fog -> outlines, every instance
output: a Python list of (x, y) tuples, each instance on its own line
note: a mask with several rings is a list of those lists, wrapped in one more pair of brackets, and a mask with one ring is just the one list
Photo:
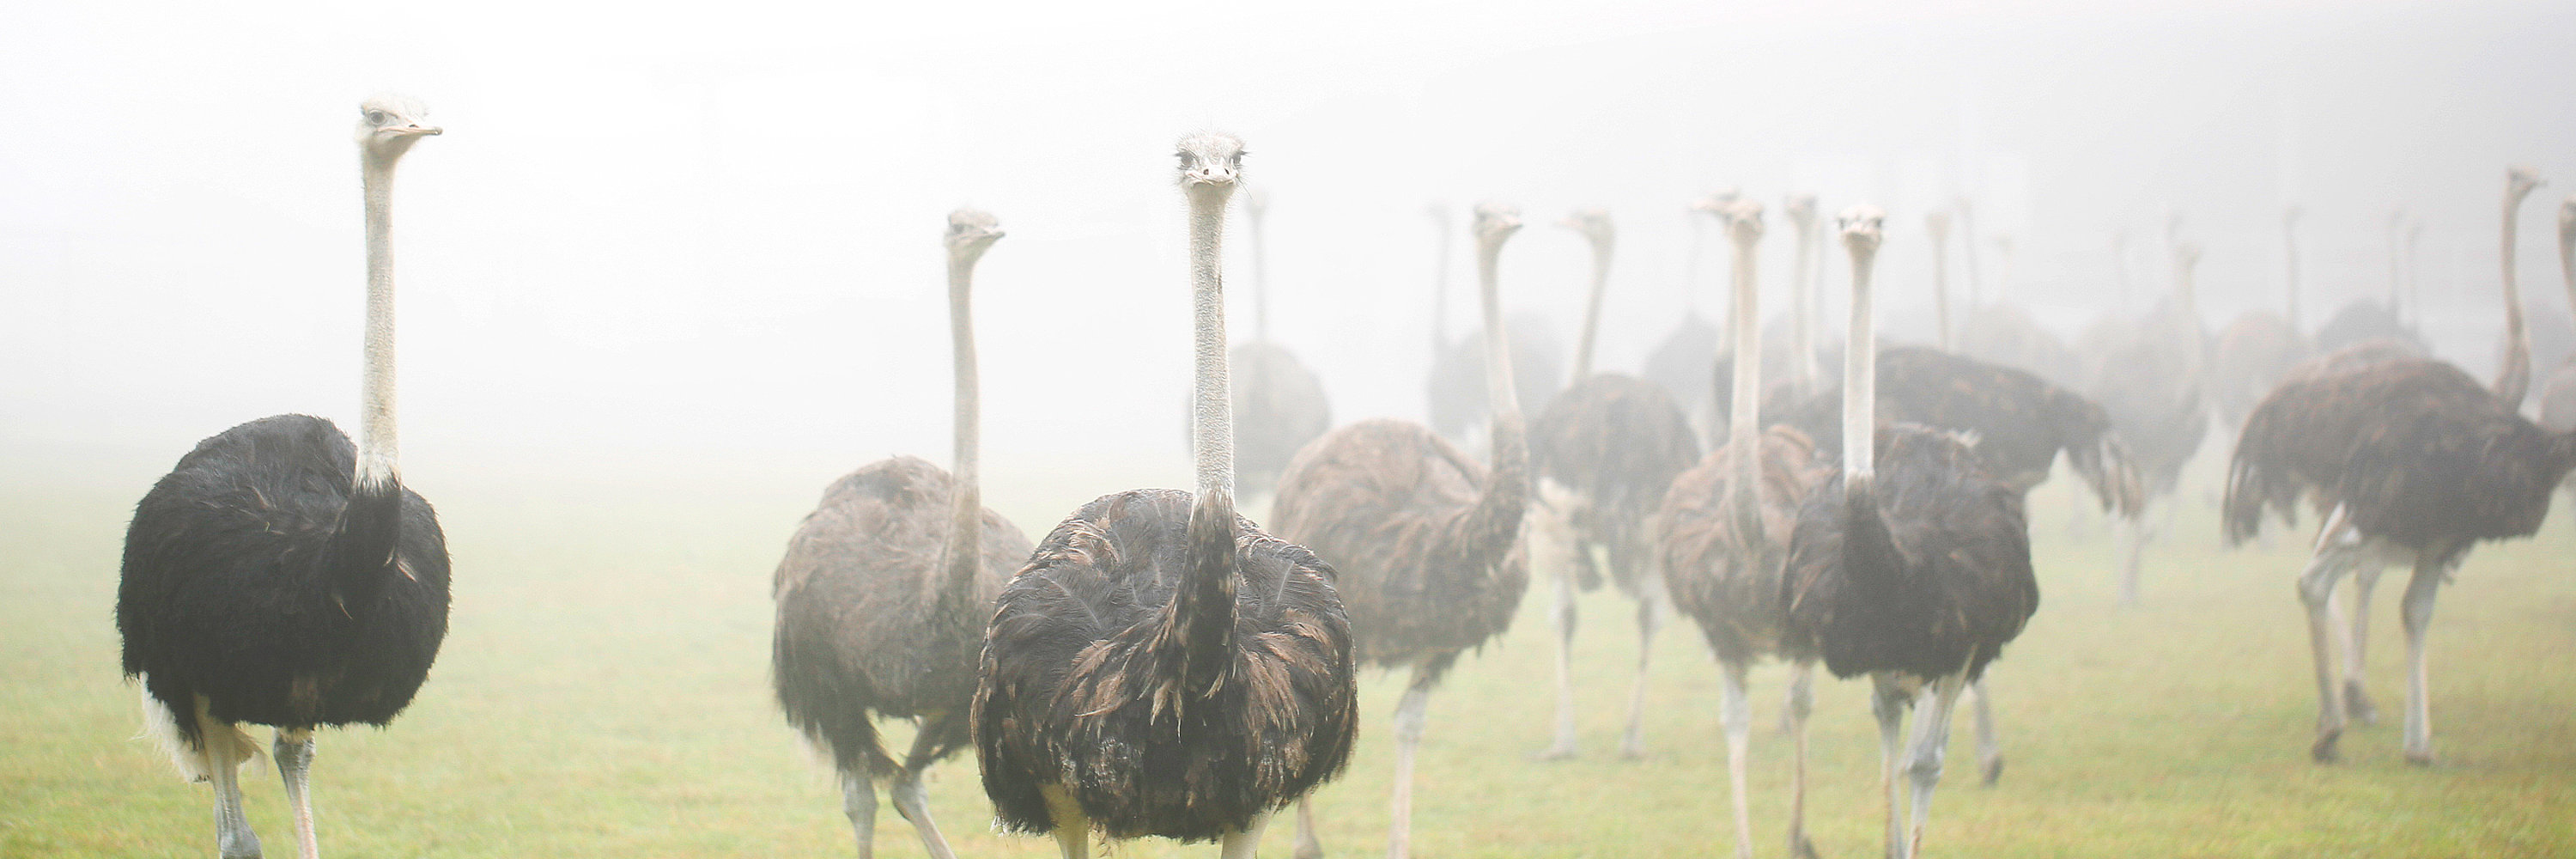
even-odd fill
[[(2065, 335), (2104, 313), (2145, 308), (2166, 283), (2165, 219), (2208, 249), (2197, 282), (2210, 325), (2281, 300), (2281, 207), (2300, 204), (2308, 327), (2348, 300), (2386, 295), (2390, 212), (2402, 207), (2423, 225), (2419, 272), (2438, 351), (2483, 374), (2498, 327), (2496, 232), (2505, 165), (2527, 163), (2555, 182), (2525, 206), (2519, 248), (2525, 299), (2566, 320), (2551, 212), (2576, 182), (2576, 8), (2563, 3), (2335, 2), (1708, 4), (1335, 3), (925, 4), (899, 10), (740, 9), (698, 19), (568, 13), (520, 3), (318, 5), (256, 12), (19, 3), (0, 46), (0, 448), (17, 469), (108, 461), (143, 485), (197, 439), (258, 415), (307, 411), (355, 426), (363, 268), (354, 132), (358, 100), (380, 90), (417, 96), (446, 131), (405, 158), (395, 192), (405, 469), (426, 492), (478, 469), (575, 477), (627, 472), (832, 474), (892, 452), (946, 460), (948, 377), (939, 231), (953, 206), (989, 208), (1009, 231), (977, 271), (988, 470), (993, 479), (1119, 462), (1130, 484), (1187, 485), (1181, 440), (1189, 337), (1180, 196), (1171, 183), (1170, 142), (1185, 131), (1223, 128), (1247, 140), (1246, 183), (1267, 195), (1271, 330), (1321, 375), (1337, 418), (1422, 416), (1437, 242), (1425, 204), (1516, 203), (1532, 224), (1503, 254), (1505, 304), (1549, 314), (1570, 349), (1585, 292), (1586, 243), (1549, 223), (1573, 207), (1606, 206), (1621, 228), (1597, 365), (1631, 372), (1688, 307), (1718, 315), (1724, 256), (1714, 237), (1692, 272), (1690, 200), (1735, 185), (1774, 210), (1761, 258), (1769, 307), (1780, 308), (1792, 239), (1777, 203), (1793, 191), (1889, 209), (1882, 326), (1920, 332), (1930, 276), (1924, 213), (1972, 199), (1984, 293), (2024, 304)], [(1250, 333), (1241, 219), (1227, 251), (1238, 339)], [(1464, 235), (1450, 279), (1451, 335), (1473, 323)], [(2134, 294), (2114, 289), (2120, 231)]]

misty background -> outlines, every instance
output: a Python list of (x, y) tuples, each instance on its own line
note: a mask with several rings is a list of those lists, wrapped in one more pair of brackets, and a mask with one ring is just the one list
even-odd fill
[[(754, 475), (815, 494), (836, 474), (893, 452), (947, 463), (949, 378), (940, 231), (951, 207), (986, 207), (1008, 232), (976, 274), (988, 492), (1066, 474), (1097, 483), (1045, 502), (1054, 515), (1102, 491), (1188, 482), (1183, 432), (1189, 339), (1181, 197), (1172, 185), (1170, 142), (1191, 129), (1228, 129), (1248, 141), (1247, 184), (1267, 195), (1271, 330), (1320, 374), (1336, 419), (1423, 416), (1438, 238), (1423, 207), (1445, 201), (1457, 215), (1447, 332), (1462, 337), (1475, 322), (1465, 208), (1481, 199), (1517, 203), (1531, 224), (1502, 255), (1505, 304), (1546, 314), (1570, 351), (1585, 298), (1588, 246), (1552, 222), (1574, 207), (1606, 206), (1620, 226), (1598, 366), (1632, 373), (1689, 308), (1719, 319), (1726, 253), (1713, 228), (1693, 273), (1689, 201), (1734, 185), (1770, 208), (1761, 261), (1767, 313), (1782, 311), (1794, 235), (1777, 209), (1785, 193), (1817, 192), (1827, 213), (1868, 201), (1891, 211), (1881, 274), (1883, 331), (1928, 331), (1927, 211), (1971, 199), (1983, 294), (2023, 304), (2065, 337), (2104, 313), (2144, 310), (2167, 285), (2166, 213), (2207, 250), (2196, 281), (2208, 325), (2282, 301), (2281, 209), (2301, 204), (2305, 328), (2389, 287), (2388, 219), (2401, 206), (2423, 224), (2418, 270), (2435, 351), (2484, 377), (2501, 327), (2495, 244), (2505, 165), (2528, 163), (2553, 182), (2524, 207), (2519, 254), (2525, 300), (2566, 320), (2551, 213), (2576, 183), (2576, 8), (2563, 3), (2183, 2), (2154, 3), (1542, 4), (1500, 3), (1019, 4), (824, 10), (742, 6), (698, 19), (558, 11), (523, 3), (314, 6), (255, 11), (19, 3), (0, 43), (0, 475), (144, 488), (199, 439), (259, 415), (305, 411), (355, 428), (363, 283), (354, 105), (377, 90), (417, 96), (446, 131), (403, 160), (394, 202), (404, 476), (427, 495), (474, 480), (665, 488)], [(1249, 256), (1238, 215), (1228, 249), (1235, 337), (1251, 335)], [(1965, 258), (1953, 243), (1953, 300), (1966, 298)], [(1846, 288), (1837, 250), (1826, 290)]]

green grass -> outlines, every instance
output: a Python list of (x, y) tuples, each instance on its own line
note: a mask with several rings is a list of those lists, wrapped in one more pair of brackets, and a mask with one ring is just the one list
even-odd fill
[[(2292, 587), (2299, 542), (2222, 552), (2210, 507), (2189, 489), (2172, 537), (2151, 548), (2143, 607), (2113, 608), (2108, 541), (2096, 518), (2087, 536), (2069, 535), (2066, 480), (2044, 487), (2032, 505), (2045, 601), (2036, 620), (1990, 675), (2010, 767), (1999, 787), (1979, 789), (1964, 709), (1927, 847), (1940, 856), (2532, 856), (2576, 854), (2576, 545), (2565, 509), (2537, 539), (2482, 547), (2444, 593), (2432, 644), (2438, 767), (2405, 765), (2394, 719), (2403, 698), (2394, 573), (2376, 606), (2371, 686), (2391, 720), (2346, 736), (2344, 765), (2317, 767), (2305, 756), (2314, 714), (2303, 621)], [(781, 721), (767, 691), (768, 575), (789, 532), (831, 474), (628, 486), (566, 486), (523, 476), (427, 487), (445, 518), (458, 575), (451, 633), (428, 688), (392, 728), (324, 733), (314, 776), (323, 847), (336, 857), (845, 856), (852, 853), (834, 782)], [(1426, 857), (1725, 855), (1733, 846), (1713, 667), (1693, 628), (1677, 622), (1656, 642), (1646, 761), (1613, 755), (1636, 648), (1629, 604), (1605, 593), (1585, 597), (1578, 649), (1584, 757), (1559, 764), (1528, 761), (1550, 729), (1550, 651), (1539, 591), (1507, 638), (1465, 661), (1434, 698), (1417, 784), (1416, 854)], [(119, 680), (111, 612), (121, 529), (146, 482), (110, 487), (17, 483), (0, 489), (0, 856), (204, 856), (212, 853), (208, 789), (181, 783), (137, 731), (136, 690)], [(1821, 682), (1815, 726), (1810, 831), (1826, 856), (1868, 856), (1878, 849), (1877, 745), (1863, 683)], [(1337, 857), (1382, 854), (1391, 755), (1387, 723), (1401, 677), (1363, 679), (1364, 728), (1351, 770), (1316, 796), (1326, 844)], [(1052, 856), (1051, 842), (993, 834), (970, 755), (933, 769), (932, 802), (962, 855)], [(1784, 672), (1758, 669), (1752, 796), (1757, 854), (1780, 856), (1788, 742), (1771, 732)], [(994, 485), (990, 496), (1034, 537), (1088, 495), (1127, 485), (1115, 477), (1061, 477), (1045, 486)], [(293, 850), (280, 790), (264, 759), (246, 772), (251, 816), (273, 855)], [(887, 809), (877, 839), (887, 856), (920, 855), (908, 827)], [(1144, 841), (1121, 850), (1137, 857), (1209, 852)], [(1283, 815), (1266, 846), (1284, 857), (1292, 829)]]

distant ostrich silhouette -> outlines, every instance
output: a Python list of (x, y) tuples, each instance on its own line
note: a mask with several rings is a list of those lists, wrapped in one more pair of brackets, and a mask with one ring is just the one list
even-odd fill
[[(1438, 433), (1454, 441), (1466, 442), (1490, 412), (1482, 340), (1486, 335), (1482, 330), (1454, 343), (1445, 337), (1447, 269), (1451, 224), (1445, 209), (1434, 208), (1432, 216), (1441, 231), (1440, 271), (1434, 308), (1434, 360), (1429, 377), (1428, 424)], [(1561, 347), (1548, 333), (1548, 319), (1533, 313), (1514, 314), (1509, 322), (1518, 333), (1508, 344), (1520, 405), (1537, 413), (1549, 405), (1565, 377)]]
[(1697, 304), (1700, 264), (1705, 243), (1703, 214), (1712, 214), (1741, 195), (1735, 189), (1725, 189), (1703, 196), (1684, 210), (1690, 226), (1690, 242), (1686, 261), (1683, 287), (1688, 298), (1682, 320), (1649, 350), (1640, 376), (1670, 392), (1689, 418), (1705, 432), (1714, 428), (1708, 422), (1716, 412), (1716, 405), (1710, 398), (1714, 370), (1708, 357), (1720, 348), (1722, 334), (1715, 324), (1706, 318)]
[[(954, 365), (954, 476), (916, 457), (898, 456), (870, 463), (834, 482), (794, 534), (772, 580), (776, 611), (773, 646), (773, 688), (789, 722), (834, 759), (861, 858), (872, 856), (877, 776), (892, 775), (890, 797), (898, 813), (915, 826), (930, 856), (948, 859), (954, 855), (931, 818), (921, 780), (922, 770), (967, 744), (977, 659), (994, 596), (1032, 549), (1021, 530), (980, 504), (978, 425), (980, 412), (971, 313), (971, 268), (1002, 232), (988, 213), (962, 208), (949, 215), (945, 237)], [(882, 747), (875, 718), (909, 718), (919, 725), (912, 748), (900, 764)]]
[(1933, 279), (1933, 300), (1935, 312), (1935, 345), (1945, 351), (1955, 350), (1947, 280), (1947, 243), (1952, 219), (1948, 212), (1936, 210), (1926, 215), (1926, 229), (1932, 243)]
[(1266, 194), (1247, 192), (1245, 205), (1252, 251), (1254, 338), (1233, 348), (1230, 366), (1235, 382), (1234, 409), (1239, 415), (1237, 481), (1246, 497), (1269, 492), (1294, 452), (1332, 426), (1330, 404), (1315, 373), (1282, 344), (1271, 338), (1267, 316), (1267, 278), (1264, 224), (1267, 206)]
[[(1727, 443), (1679, 476), (1662, 499), (1655, 520), (1660, 565), (1674, 601), (1701, 629), (1721, 665), (1723, 685), (1720, 719), (1725, 731), (1739, 858), (1752, 856), (1750, 817), (1745, 795), (1745, 761), (1751, 718), (1745, 685), (1751, 662), (1778, 652), (1783, 611), (1780, 578), (1797, 512), (1826, 471), (1814, 460), (1812, 443), (1805, 434), (1784, 425), (1759, 431), (1757, 384), (1762, 359), (1755, 328), (1759, 307), (1749, 250), (1761, 232), (1759, 204), (1741, 200), (1728, 220), (1740, 253), (1733, 293), (1733, 397)], [(1793, 855), (1813, 856), (1803, 830), (1806, 745), (1805, 718), (1811, 709), (1812, 660), (1794, 662), (1787, 713), (1797, 746), (1788, 840)]]
[(2207, 376), (2210, 395), (2224, 429), (2232, 434), (2242, 423), (2254, 404), (2311, 353), (2311, 348), (2299, 330), (2299, 262), (2295, 229), (2302, 210), (2294, 206), (2284, 211), (2283, 232), (2287, 264), (2285, 316), (2265, 310), (2247, 311), (2221, 330), (2211, 342)]
[[(1424, 426), (1377, 418), (1337, 428), (1303, 450), (1283, 477), (1272, 515), (1282, 535), (1309, 547), (1336, 566), (1363, 662), (1412, 672), (1395, 717), (1396, 754), (1389, 859), (1400, 859), (1409, 854), (1413, 761), (1425, 728), (1428, 694), (1466, 649), (1482, 646), (1506, 630), (1528, 583), (1528, 562), (1518, 540), (1530, 493), (1528, 446), (1515, 390), (1496, 272), (1501, 245), (1522, 226), (1516, 209), (1491, 203), (1478, 206), (1472, 232), (1476, 236), (1489, 402), (1494, 403), (1490, 470)], [(1298, 857), (1321, 856), (1307, 812), (1301, 805)]]
[[(2553, 431), (2563, 432), (2576, 428), (2576, 354), (2572, 354), (2552, 372), (2544, 385), (2540, 400), (2541, 423)], [(2558, 217), (2560, 256), (2571, 308), (2576, 308), (2576, 195), (2571, 195), (2560, 207)]]
[(1195, 493), (1149, 488), (1105, 495), (1083, 506), (1050, 533), (1000, 595), (987, 630), (971, 717), (987, 793), (1005, 830), (1054, 834), (1066, 859), (1087, 856), (1092, 831), (1117, 839), (1158, 836), (1190, 841), (1219, 840), (1225, 859), (1252, 857), (1270, 814), (1340, 772), (1351, 748), (1356, 717), (1350, 627), (1328, 565), (1310, 551), (1267, 534), (1233, 510), (1233, 451), (1220, 252), (1225, 203), (1237, 184), (1243, 148), (1231, 135), (1201, 134), (1182, 139), (1178, 148), (1180, 183), (1188, 202), (1195, 317)]
[[(1942, 771), (1950, 712), (1963, 691), (2022, 629), (2038, 604), (2019, 490), (1992, 476), (1965, 442), (1951, 433), (1909, 425), (1892, 426), (1873, 440), (1876, 368), (1869, 269), (1881, 239), (1882, 212), (1864, 205), (1847, 211), (1840, 221), (1855, 273), (1845, 369), (1842, 470), (1810, 496), (1793, 529), (1781, 596), (1785, 609), (1781, 653), (1792, 661), (1822, 659), (1835, 677), (1872, 676), (1887, 793), (1886, 846), (1891, 858), (1918, 855), (1928, 823), (1931, 795)], [(1911, 834), (1902, 823), (1897, 793), (1900, 760), (1911, 779)], [(1900, 755), (1898, 739), (1907, 705), (1919, 699), (1917, 729), (1909, 750)]]
[[(2200, 320), (2191, 273), (2201, 254), (2197, 244), (2177, 242), (2174, 257), (2174, 294), (2142, 320), (2114, 318), (2095, 324), (2084, 339), (2092, 364), (2085, 389), (2108, 413), (2132, 460), (2139, 466), (2148, 503), (2170, 502), (2183, 468), (2197, 451), (2208, 431), (2208, 406), (2203, 390), (2208, 336)], [(2124, 518), (2118, 537), (2118, 599), (2123, 606), (2137, 602), (2144, 547), (2152, 527), (2143, 508)]]
[(1607, 212), (1595, 209), (1573, 213), (1563, 224), (1584, 234), (1593, 246), (1594, 276), (1575, 363), (1577, 378), (1539, 416), (1531, 428), (1532, 461), (1538, 474), (1541, 503), (1532, 513), (1533, 554), (1545, 559), (1555, 581), (1557, 715), (1554, 742), (1538, 756), (1557, 760), (1576, 754), (1575, 709), (1570, 656), (1576, 624), (1575, 590), (1597, 587), (1596, 549), (1620, 590), (1638, 600), (1639, 654), (1622, 754), (1631, 758), (1642, 755), (1643, 707), (1652, 640), (1661, 625), (1665, 588), (1654, 567), (1648, 519), (1674, 478), (1699, 457), (1697, 434), (1673, 397), (1655, 384), (1624, 374), (1590, 372), (1615, 231)]
[(411, 99), (387, 95), (362, 102), (356, 140), (361, 152), (367, 280), (360, 442), (356, 446), (328, 420), (294, 413), (252, 420), (202, 441), (141, 499), (127, 532), (116, 609), (124, 675), (141, 680), (146, 725), (185, 779), (213, 782), (218, 853), (228, 859), (263, 855), (242, 807), (237, 768), (255, 754), (243, 723), (274, 727), (273, 753), (291, 806), (301, 858), (319, 856), (308, 787), (316, 727), (387, 724), (406, 707), (424, 681), (445, 635), (449, 605), (449, 559), (432, 505), (400, 482), (395, 419), (394, 284), (390, 221), (392, 182), (397, 161), (420, 139), (442, 131), (422, 123), (426, 108)]
[[(2301, 498), (2311, 499), (2324, 518), (2311, 562), (2300, 579), (2300, 595), (2307, 608), (2321, 712), (2311, 754), (2319, 763), (2339, 760), (2339, 738), (2348, 720), (2373, 714), (2360, 681), (2369, 590), (2383, 564), (2410, 561), (2415, 568), (2402, 604), (2410, 662), (2404, 752), (2411, 763), (2432, 763), (2425, 641), (2437, 592), (2476, 542), (2530, 536), (2546, 516), (2552, 490), (2576, 463), (2576, 433), (2551, 433), (2521, 416), (2516, 409), (2529, 379), (2528, 358), (2511, 350), (2492, 387), (2483, 387), (2451, 364), (2429, 359), (2395, 359), (2294, 378), (2274, 390), (2249, 418), (2231, 460), (2223, 515), (2226, 535), (2234, 543), (2253, 536), (2266, 509), (2292, 520)], [(2512, 276), (2512, 230), (2519, 203), (2538, 183), (2530, 171), (2509, 170), (2505, 211), (2507, 348), (2523, 347), (2518, 286)], [(2340, 618), (2332, 605), (2337, 583), (2346, 572), (2356, 574), (2357, 611)], [(2340, 684), (2334, 651), (2344, 644)]]

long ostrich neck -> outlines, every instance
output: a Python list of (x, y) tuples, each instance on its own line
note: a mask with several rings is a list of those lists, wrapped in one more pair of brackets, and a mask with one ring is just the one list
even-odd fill
[(1981, 303), (1981, 284), (1979, 264), (1979, 250), (1973, 214), (1974, 209), (1963, 204), (1960, 208), (1959, 223), (1962, 242), (1964, 272), (1966, 276), (1966, 307), (1973, 309)]
[(394, 160), (367, 149), (362, 157), (367, 279), (366, 321), (363, 345), (364, 365), (356, 482), (362, 487), (383, 488), (399, 483), (398, 445), (396, 423), (394, 285), (390, 214)]
[(1479, 236), (1478, 254), (1480, 302), (1483, 319), (1488, 400), (1493, 410), (1490, 426), (1491, 468), (1487, 483), (1469, 514), (1464, 533), (1479, 542), (1467, 548), (1500, 557), (1517, 539), (1519, 524), (1527, 503), (1529, 472), (1526, 431), (1517, 396), (1499, 296), (1497, 265), (1503, 237)]
[(1801, 397), (1813, 391), (1816, 372), (1814, 361), (1813, 327), (1808, 298), (1811, 272), (1810, 259), (1814, 237), (1814, 218), (1810, 215), (1793, 219), (1797, 236), (1789, 298), (1791, 317), (1791, 367), (1793, 382)]
[(1937, 333), (1937, 343), (1942, 350), (1949, 351), (1954, 349), (1949, 298), (1947, 287), (1946, 245), (1947, 229), (1935, 228), (1930, 235), (1933, 241), (1932, 252), (1935, 269), (1933, 278)]
[(1606, 291), (1606, 283), (1613, 247), (1611, 238), (1601, 237), (1593, 242), (1593, 262), (1591, 286), (1572, 381), (1579, 382), (1590, 377), (1602, 309)]
[(1843, 416), (1843, 456), (1846, 494), (1867, 490), (1874, 476), (1875, 337), (1871, 270), (1876, 247), (1855, 246), (1851, 249), (1853, 286), (1845, 352)]
[(2519, 207), (2524, 195), (2509, 191), (2504, 202), (2501, 256), (2506, 325), (2505, 353), (2493, 389), (2499, 398), (2511, 408), (2518, 409), (2528, 392), (2531, 376), (2531, 365), (2523, 310), (2519, 292), (2515, 255)]
[(1734, 340), (1729, 434), (1726, 442), (1732, 457), (1728, 467), (1732, 476), (1731, 497), (1737, 526), (1744, 538), (1757, 543), (1765, 538), (1760, 528), (1759, 489), (1760, 483), (1759, 390), (1761, 383), (1758, 292), (1755, 254), (1759, 228), (1739, 223), (1730, 230), (1734, 246), (1731, 324)]
[(1221, 678), (1233, 626), (1237, 561), (1232, 419), (1228, 372), (1228, 353), (1220, 259), (1226, 190), (1189, 190), (1190, 261), (1195, 309), (1194, 451), (1196, 491), (1187, 527), (1190, 567), (1188, 578), (1174, 601), (1175, 627), (1184, 648), (1180, 666), (1185, 692), (1206, 695)]
[(954, 382), (952, 523), (946, 547), (947, 578), (951, 594), (970, 593), (980, 568), (981, 523), (979, 444), (980, 422), (980, 391), (971, 310), (971, 275), (977, 259), (974, 251), (951, 251), (947, 262), (952, 338), (952, 357)]
[(2295, 221), (2284, 219), (2284, 232), (2287, 276), (2286, 285), (2286, 302), (2287, 320), (2293, 332), (2300, 330), (2301, 323), (2300, 302), (2300, 262), (2296, 238)]

